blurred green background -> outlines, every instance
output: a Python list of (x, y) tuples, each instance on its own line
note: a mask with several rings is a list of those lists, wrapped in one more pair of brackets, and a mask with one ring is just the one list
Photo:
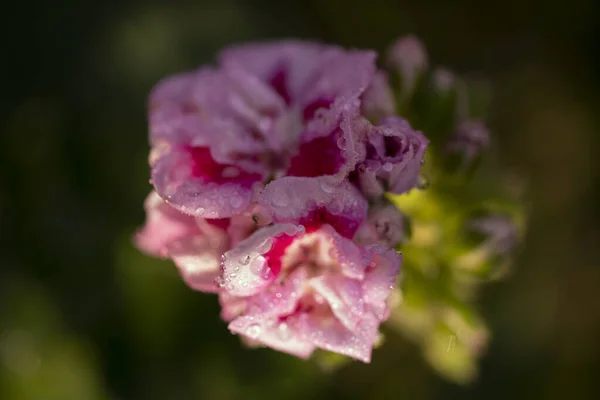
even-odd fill
[[(362, 3), (336, 0), (275, 1), (212, 0), (183, 1), (58, 1), (16, 2), (3, 12), (2, 73), (0, 124), (0, 399), (268, 399), (272, 398), (533, 399), (600, 399), (600, 223), (600, 181), (597, 155), (600, 100), (600, 11), (591, 0), (419, 1), (370, 0)], [(479, 378), (468, 386), (454, 385), (437, 376), (425, 362), (416, 346), (401, 339), (388, 340), (375, 354), (371, 366), (354, 363), (328, 375), (312, 364), (267, 349), (245, 350), (219, 319), (217, 298), (192, 292), (181, 282), (170, 263), (146, 258), (131, 246), (130, 236), (144, 221), (142, 202), (149, 191), (147, 159), (146, 96), (153, 84), (166, 75), (212, 61), (219, 48), (235, 42), (272, 38), (300, 37), (383, 51), (395, 38), (409, 32), (418, 35), (428, 48), (431, 62), (471, 76), (489, 77), (495, 90), (489, 123), (506, 170), (523, 178), (528, 185), (529, 229), (512, 274), (505, 280), (485, 287), (479, 307), (492, 332), (490, 347), (480, 363)]]

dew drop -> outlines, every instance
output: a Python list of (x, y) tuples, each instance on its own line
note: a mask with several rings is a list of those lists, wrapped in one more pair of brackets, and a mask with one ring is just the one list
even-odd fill
[(430, 183), (428, 179), (422, 176), (419, 176), (419, 178), (417, 184), (418, 189), (423, 190), (427, 189), (429, 187)]
[(272, 204), (278, 207), (284, 207), (288, 205), (289, 200), (287, 194), (282, 193), (278, 193), (273, 196), (272, 200)]
[(203, 207), (198, 207), (196, 210), (196, 214), (199, 215), (200, 215), (204, 214), (205, 210)]
[(243, 199), (239, 198), (241, 197), (234, 196), (230, 198), (230, 204), (233, 208), (237, 209), (241, 207), (244, 203)]
[(261, 243), (255, 247), (255, 253), (253, 254), (263, 254), (270, 250), (273, 244), (273, 240), (271, 238), (267, 238)]
[(320, 186), (323, 191), (324, 192), (330, 194), (334, 192), (335, 191), (335, 187), (328, 182), (322, 181), (320, 184)]
[(454, 335), (450, 335), (449, 340), (448, 346), (446, 350), (448, 352), (454, 351), (456, 344), (456, 336)]
[(260, 256), (253, 259), (250, 263), (250, 269), (255, 275), (259, 275), (263, 274), (266, 266), (266, 263), (264, 258)]
[(270, 268), (264, 268), (263, 273), (262, 271), (261, 277), (263, 280), (267, 280), (271, 279), (272, 275)]
[(282, 341), (286, 341), (291, 339), (292, 333), (287, 323), (284, 322), (280, 324), (279, 325), (277, 329), (277, 335)]
[(257, 339), (259, 336), (261, 332), (262, 328), (257, 324), (253, 323), (248, 326), (245, 331), (245, 334), (249, 337), (253, 339)]

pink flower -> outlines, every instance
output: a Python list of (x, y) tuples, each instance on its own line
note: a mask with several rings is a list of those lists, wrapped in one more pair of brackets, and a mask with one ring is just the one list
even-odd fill
[(194, 289), (218, 294), (222, 316), (231, 331), (242, 336), (247, 344), (267, 346), (305, 358), (318, 347), (369, 362), (380, 324), (388, 318), (387, 300), (400, 268), (401, 258), (393, 248), (403, 239), (403, 217), (393, 208), (378, 206), (386, 189), (398, 194), (410, 190), (415, 184), (428, 140), (395, 115), (395, 99), (385, 73), (375, 68), (375, 52), (293, 41), (235, 46), (220, 53), (218, 67), (204, 67), (163, 80), (152, 90), (149, 103), (151, 180), (155, 190), (146, 201), (147, 224), (135, 236), (137, 246), (148, 254), (173, 260), (187, 284)]
[(400, 257), (396, 251), (386, 249), (378, 245), (362, 247), (351, 240), (359, 225), (366, 219), (367, 202), (354, 187), (346, 182), (334, 186), (322, 179), (290, 177), (273, 182), (263, 192), (261, 200), (275, 224), (261, 228), (224, 255), (222, 266), (221, 289), (227, 294), (221, 297), (225, 317), (231, 321), (229, 327), (232, 332), (240, 334), (255, 342), (302, 357), (308, 357), (316, 347), (337, 352), (366, 362), (370, 361), (371, 351), (380, 323), (387, 318), (387, 297), (394, 284), (400, 264)]
[[(231, 331), (267, 346), (305, 358), (316, 348), (337, 352), (366, 362), (370, 361), (372, 347), (377, 335), (379, 324), (387, 318), (387, 297), (395, 282), (401, 258), (395, 251), (376, 246), (364, 248), (341, 236), (327, 223), (307, 229), (301, 225), (287, 224), (277, 224), (257, 231), (235, 249), (224, 254), (222, 287), (229, 297), (229, 302), (224, 302), (226, 313), (232, 316), (238, 314), (228, 326)], [(231, 311), (231, 307), (237, 307), (243, 298), (243, 311)], [(237, 299), (237, 304), (230, 300)]]
[(150, 95), (150, 123), (152, 180), (157, 193), (174, 207), (187, 214), (209, 218), (226, 218), (244, 211), (251, 205), (253, 193), (267, 178), (287, 175), (300, 176), (336, 175), (342, 180), (364, 156), (364, 133), (355, 122), (360, 116), (360, 97), (370, 84), (375, 70), (375, 53), (368, 51), (346, 51), (340, 48), (299, 42), (283, 42), (272, 44), (256, 44), (227, 49), (220, 55), (221, 69), (205, 68), (163, 80)]

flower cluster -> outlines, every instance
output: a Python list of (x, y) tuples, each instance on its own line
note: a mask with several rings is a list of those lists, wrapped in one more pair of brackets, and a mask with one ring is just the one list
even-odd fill
[[(157, 85), (150, 95), (149, 108), (151, 182), (155, 189), (146, 200), (147, 223), (136, 235), (136, 245), (147, 254), (172, 259), (190, 288), (218, 295), (230, 331), (243, 337), (247, 344), (266, 346), (305, 358), (319, 348), (369, 362), (380, 324), (389, 317), (389, 296), (395, 285), (402, 259), (396, 248), (405, 239), (404, 216), (385, 198), (385, 193), (404, 194), (418, 185), (420, 170), (428, 140), (395, 113), (397, 103), (386, 73), (375, 66), (376, 53), (298, 41), (286, 41), (233, 47), (221, 52), (217, 68), (208, 66), (168, 78)], [(418, 63), (400, 65), (403, 75), (413, 80)], [(390, 66), (402, 62), (391, 56)]]

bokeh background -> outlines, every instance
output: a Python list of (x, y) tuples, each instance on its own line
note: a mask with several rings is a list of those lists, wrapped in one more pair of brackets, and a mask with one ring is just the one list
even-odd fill
[[(418, 1), (260, 0), (135, 1), (68, 0), (60, 2), (13, 2), (3, 13), (0, 137), (0, 398), (4, 400), (36, 399), (268, 399), (272, 398), (533, 399), (600, 399), (600, 182), (598, 163), (600, 92), (600, 12), (591, 0)], [(397, 337), (375, 352), (371, 366), (354, 363), (327, 375), (315, 365), (267, 349), (245, 350), (219, 319), (216, 298), (192, 292), (181, 282), (170, 263), (147, 258), (132, 247), (130, 236), (144, 220), (142, 202), (149, 191), (147, 159), (146, 95), (155, 82), (166, 75), (212, 61), (218, 49), (230, 43), (271, 38), (297, 37), (382, 50), (406, 32), (418, 35), (428, 47), (431, 62), (470, 76), (485, 76), (495, 89), (489, 122), (505, 169), (522, 177), (528, 185), (529, 230), (510, 277), (484, 288), (479, 306), (492, 331), (491, 345), (481, 361), (478, 379), (464, 387), (439, 378), (425, 362), (416, 346)]]

